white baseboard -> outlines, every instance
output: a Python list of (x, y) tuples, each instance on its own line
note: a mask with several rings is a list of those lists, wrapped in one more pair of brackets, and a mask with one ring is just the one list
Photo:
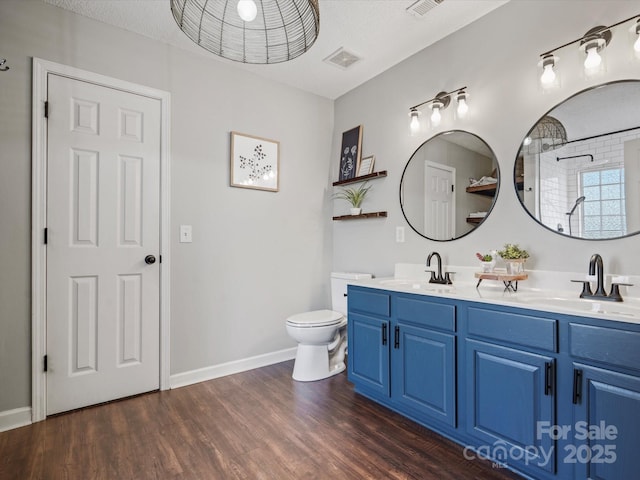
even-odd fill
[(15, 409), (0, 412), (0, 432), (1, 432), (28, 425), (32, 423), (31, 415), (32, 415), (31, 407), (23, 407)]
[(241, 372), (250, 370), (293, 359), (295, 358), (297, 347), (281, 350), (265, 354), (225, 363), (173, 375), (170, 376), (170, 388), (177, 388)]

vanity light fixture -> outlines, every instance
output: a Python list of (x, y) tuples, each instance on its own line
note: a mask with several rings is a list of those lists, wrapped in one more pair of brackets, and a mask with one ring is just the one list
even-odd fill
[(318, 0), (171, 0), (171, 10), (178, 27), (193, 41), (211, 53), (230, 60), (250, 64), (271, 64), (289, 61), (307, 52), (315, 42), (319, 34), (319, 9)]
[(544, 87), (548, 87), (557, 84), (557, 75), (555, 71), (555, 67), (557, 60), (559, 59), (552, 54), (548, 54), (543, 56), (539, 64), (543, 71), (540, 77), (540, 82)]
[(409, 113), (410, 117), (410, 133), (412, 136), (417, 134), (419, 132), (420, 128), (420, 122), (419, 117), (421, 113), (415, 108), (411, 108)]
[(599, 26), (588, 31), (580, 41), (580, 50), (584, 52), (585, 56), (584, 63), (585, 73), (588, 75), (592, 75), (602, 70), (603, 63), (602, 54), (604, 49), (610, 42), (612, 35), (611, 31), (607, 27)]
[(551, 86), (558, 85), (557, 80), (558, 80), (556, 68), (558, 57), (554, 54), (558, 51), (577, 42), (579, 50), (583, 52), (584, 58), (583, 63), (586, 77), (604, 70), (604, 63), (603, 54), (605, 49), (609, 44), (613, 34), (612, 29), (620, 25), (631, 21), (635, 19), (636, 21), (630, 30), (637, 37), (633, 46), (637, 56), (640, 58), (640, 19), (638, 14), (608, 26), (598, 26), (593, 28), (588, 31), (580, 38), (573, 40), (540, 55), (541, 59), (537, 65), (542, 68), (542, 72), (539, 78), (542, 87), (547, 88)]
[(456, 97), (457, 101), (457, 107), (456, 112), (458, 118), (465, 118), (467, 114), (469, 109), (468, 105), (466, 101), (468, 95), (465, 90), (459, 90)]
[(636, 35), (635, 36), (636, 39), (633, 46), (635, 54), (639, 59), (640, 57), (640, 17), (633, 26), (632, 25), (631, 32)]
[(441, 91), (433, 98), (425, 101), (413, 106), (409, 108), (411, 134), (415, 134), (419, 129), (419, 117), (420, 113), (419, 108), (429, 104), (432, 111), (430, 116), (431, 124), (434, 127), (439, 125), (442, 119), (442, 111), (446, 109), (451, 102), (451, 96), (455, 93), (457, 104), (457, 118), (465, 118), (469, 108), (467, 102), (468, 95), (466, 91), (467, 86), (448, 92)]

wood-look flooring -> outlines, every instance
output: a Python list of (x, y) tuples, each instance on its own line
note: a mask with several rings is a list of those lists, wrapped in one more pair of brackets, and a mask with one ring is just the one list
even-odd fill
[(0, 480), (55, 479), (87, 480), (94, 479), (195, 479), (199, 480), (254, 479), (419, 479), (423, 480), (514, 479), (519, 477), (507, 471), (494, 468), (488, 462), (464, 460), (462, 447), (355, 393), (345, 373), (319, 382), (301, 383), (291, 380), (292, 363), (290, 361), (169, 391), (156, 392), (52, 417), (32, 425), (0, 433)]

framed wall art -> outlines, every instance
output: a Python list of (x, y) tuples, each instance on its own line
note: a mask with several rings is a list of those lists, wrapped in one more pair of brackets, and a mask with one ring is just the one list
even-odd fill
[(360, 160), (359, 166), (357, 172), (357, 176), (362, 176), (367, 175), (372, 173), (373, 171), (375, 160), (375, 156), (371, 155), (372, 156), (365, 157)]
[(230, 164), (230, 185), (234, 187), (246, 188), (278, 192), (279, 188), (279, 142), (277, 141), (231, 131)]
[(340, 158), (340, 162), (339, 181), (353, 178), (357, 176), (358, 169), (361, 157), (362, 137), (362, 132), (363, 128), (361, 125), (350, 130), (346, 131), (342, 135), (342, 142)]

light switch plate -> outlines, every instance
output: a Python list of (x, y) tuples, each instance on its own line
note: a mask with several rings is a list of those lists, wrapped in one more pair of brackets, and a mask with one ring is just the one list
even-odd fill
[(180, 225), (180, 243), (192, 243), (192, 226), (190, 225)]
[(405, 241), (405, 228), (402, 226), (397, 226), (396, 229), (396, 242), (399, 243), (404, 243)]

